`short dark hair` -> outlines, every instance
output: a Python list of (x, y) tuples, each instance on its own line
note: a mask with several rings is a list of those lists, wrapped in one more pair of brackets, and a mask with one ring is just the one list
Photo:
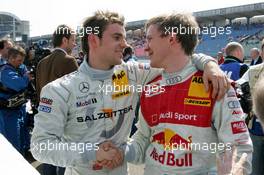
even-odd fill
[[(124, 24), (124, 17), (121, 15), (115, 12), (103, 11), (97, 11), (93, 16), (89, 17), (84, 21), (83, 25), (84, 35), (82, 38), (82, 49), (84, 53), (88, 55), (89, 54), (89, 50), (88, 37), (91, 33), (94, 34), (95, 34), (101, 39), (106, 28), (109, 24), (113, 24), (115, 23), (119, 24), (123, 26)], [(89, 28), (93, 29), (93, 32), (90, 33), (86, 32), (86, 29)], [(94, 30), (95, 28), (99, 29), (97, 31), (99, 32), (95, 33)]]
[(123, 56), (125, 56), (129, 54), (130, 55), (134, 54), (133, 53), (133, 48), (130, 46), (129, 46), (125, 48), (123, 54)]
[[(156, 25), (161, 33), (161, 37), (165, 37), (169, 35), (173, 32), (175, 33), (178, 40), (181, 44), (181, 45), (184, 50), (185, 54), (189, 55), (193, 54), (195, 48), (198, 42), (198, 33), (199, 27), (193, 15), (185, 13), (173, 13), (169, 15), (162, 15), (155, 17), (152, 18), (147, 21), (145, 27), (147, 30), (150, 25)], [(178, 30), (182, 28), (188, 29), (187, 30), (187, 31), (182, 33)], [(167, 29), (171, 29), (170, 32), (167, 32)]]
[(11, 41), (7, 39), (4, 39), (0, 40), (0, 50), (4, 49), (5, 45), (5, 43), (10, 42), (11, 42)]
[(11, 47), (8, 51), (8, 59), (16, 57), (18, 55), (22, 55), (20, 56), (25, 57), (26, 53), (24, 49), (22, 47), (18, 46), (13, 46), (15, 47)]
[(68, 39), (70, 39), (70, 38), (74, 31), (68, 26), (64, 24), (60, 25), (56, 28), (56, 29), (53, 34), (53, 45), (54, 47), (58, 47), (61, 46), (62, 42), (62, 40), (64, 37)]

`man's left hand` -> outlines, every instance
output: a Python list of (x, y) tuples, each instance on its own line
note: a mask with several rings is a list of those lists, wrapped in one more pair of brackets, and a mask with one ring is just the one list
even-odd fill
[(212, 93), (212, 97), (217, 99), (218, 100), (222, 99), (224, 96), (229, 87), (230, 87), (231, 83), (228, 79), (227, 77), (217, 64), (215, 62), (209, 61), (211, 62), (206, 63), (204, 69), (203, 78), (204, 84), (206, 91), (208, 91), (210, 87), (209, 86), (210, 82), (212, 82), (213, 89)]

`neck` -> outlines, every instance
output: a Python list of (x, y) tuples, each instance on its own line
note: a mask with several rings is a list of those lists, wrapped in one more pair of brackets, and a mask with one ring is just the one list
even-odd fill
[(168, 73), (178, 72), (182, 70), (188, 63), (190, 59), (189, 56), (183, 53), (176, 53), (178, 54), (174, 54), (167, 58), (167, 62), (166, 62), (164, 67), (164, 71)]
[(99, 57), (92, 54), (89, 54), (89, 58), (87, 58), (87, 62), (89, 65), (91, 67), (95, 69), (102, 70), (107, 70), (111, 69), (111, 66), (107, 65), (107, 64), (102, 62)]

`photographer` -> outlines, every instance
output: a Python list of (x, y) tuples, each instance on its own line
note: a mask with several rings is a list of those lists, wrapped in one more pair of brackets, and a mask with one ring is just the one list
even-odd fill
[[(255, 86), (256, 84), (263, 75), (264, 71), (264, 65), (262, 64), (257, 64), (259, 65), (251, 66), (249, 69), (237, 82), (241, 87), (242, 94), (241, 101), (241, 105), (245, 113), (249, 113), (247, 118), (248, 122), (248, 127), (253, 144), (254, 149), (252, 163), (252, 175), (255, 175), (264, 174), (264, 169), (263, 164), (264, 158), (263, 153), (264, 155), (264, 146), (263, 148), (264, 140), (264, 134), (259, 120), (253, 112), (252, 109), (252, 100), (251, 94), (254, 94)], [(264, 55), (264, 41), (262, 41), (261, 49), (262, 51), (262, 58)]]
[(31, 78), (27, 72), (26, 66), (22, 64), (24, 60), (25, 55), (25, 51), (19, 46), (14, 47), (9, 49), (8, 54), (8, 60), (7, 64), (3, 65), (0, 70), (1, 71), (0, 80), (0, 119), (1, 125), (0, 131), (15, 148), (23, 155), (25, 154), (26, 141), (27, 134), (28, 134), (25, 126), (26, 108), (25, 104), (27, 101), (25, 96), (26, 96), (25, 92), (27, 88)]

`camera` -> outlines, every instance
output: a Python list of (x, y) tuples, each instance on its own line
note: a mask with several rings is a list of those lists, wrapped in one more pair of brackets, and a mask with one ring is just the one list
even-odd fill
[(252, 108), (252, 99), (250, 91), (250, 87), (248, 82), (243, 83), (241, 86), (240, 84), (242, 93), (240, 97), (240, 100), (239, 100), (244, 113), (248, 113), (247, 114), (251, 112)]

